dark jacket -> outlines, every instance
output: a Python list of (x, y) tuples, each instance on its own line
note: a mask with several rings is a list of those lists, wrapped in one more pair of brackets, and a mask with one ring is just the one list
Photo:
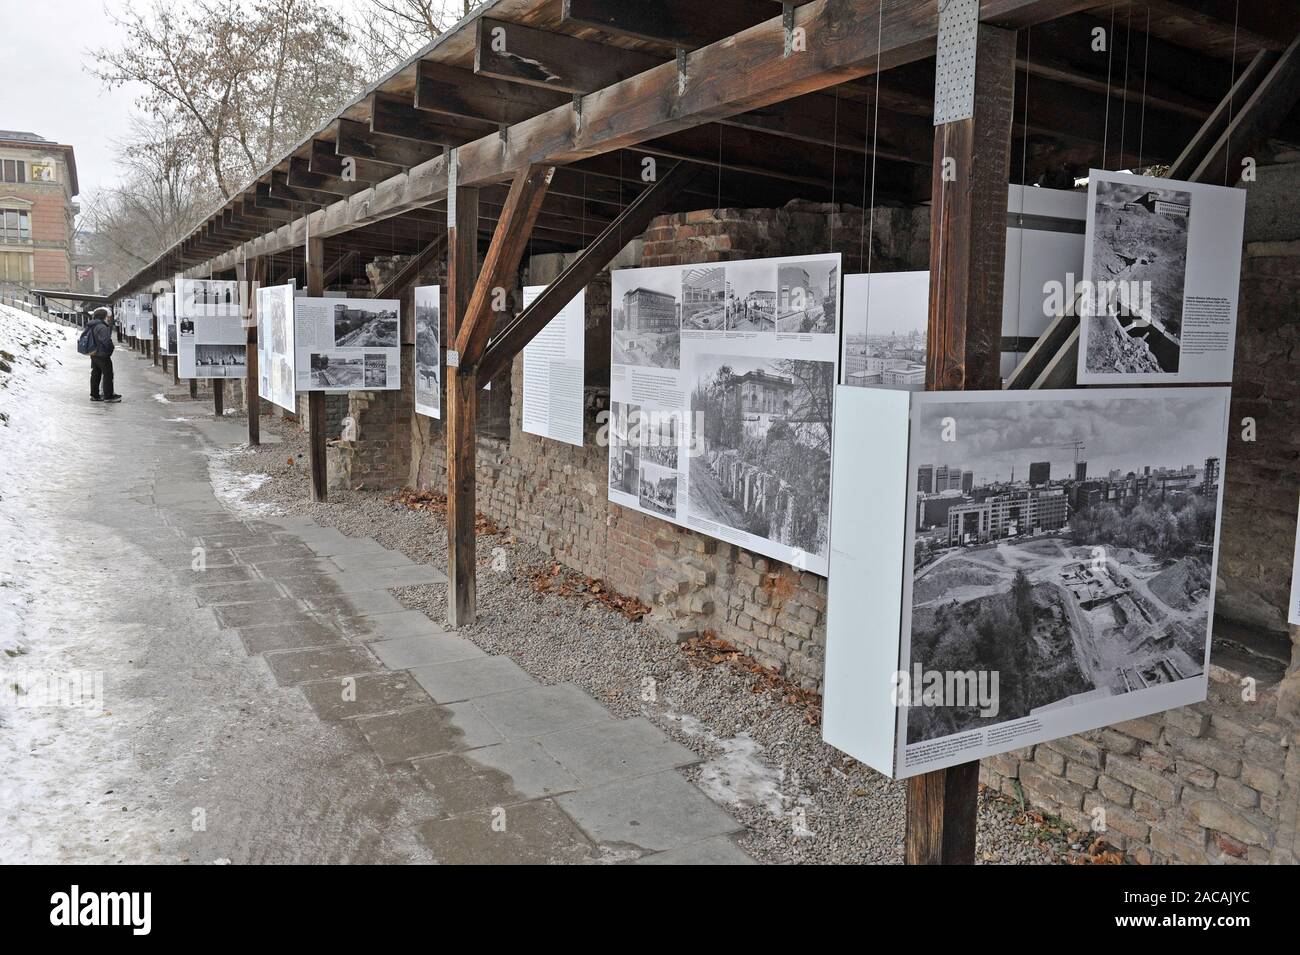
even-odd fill
[(100, 318), (92, 321), (89, 327), (96, 347), (92, 355), (97, 355), (103, 357), (111, 356), (115, 347), (112, 330), (110, 326)]

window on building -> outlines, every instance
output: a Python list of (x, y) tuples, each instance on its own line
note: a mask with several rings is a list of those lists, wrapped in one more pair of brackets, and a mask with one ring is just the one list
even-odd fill
[(0, 242), (31, 241), (31, 221), (30, 214), (27, 210), (5, 209), (0, 209)]
[(0, 282), (11, 282), (30, 286), (32, 281), (32, 257), (31, 253), (0, 252)]
[(0, 182), (15, 183), (23, 183), (27, 182), (26, 169), (26, 164), (25, 160), (3, 159), (0, 163)]

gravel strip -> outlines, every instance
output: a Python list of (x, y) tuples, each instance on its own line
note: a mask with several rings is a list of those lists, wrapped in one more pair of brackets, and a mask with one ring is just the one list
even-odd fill
[[(821, 742), (819, 726), (806, 721), (804, 708), (790, 705), (738, 665), (700, 663), (651, 628), (588, 599), (537, 593), (529, 581), (555, 564), (547, 554), (503, 531), (478, 537), (478, 623), (458, 632), (489, 652), (507, 654), (543, 683), (572, 682), (586, 689), (618, 717), (644, 715), (705, 760), (685, 773), (747, 826), (737, 842), (758, 860), (770, 863), (901, 863), (906, 789)], [(438, 514), (386, 503), (387, 493), (333, 490), (328, 504), (311, 502), (306, 435), (276, 418), (263, 418), (262, 430), (280, 435), (284, 442), (225, 456), (223, 464), (237, 474), (266, 476), (266, 480), (242, 497), (253, 518), (269, 512), (305, 516), (352, 536), (367, 536), (420, 562), (446, 567), (446, 533)], [(977, 860), (990, 863), (1041, 864), (1090, 860), (1084, 842), (1071, 842), (1056, 825), (987, 790), (980, 798)], [(437, 622), (445, 618), (445, 585), (401, 588), (393, 591), (405, 606), (420, 609)]]

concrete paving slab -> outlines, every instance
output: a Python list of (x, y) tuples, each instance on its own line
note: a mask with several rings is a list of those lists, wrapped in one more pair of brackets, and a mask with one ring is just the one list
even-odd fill
[(221, 625), (228, 628), (237, 628), (278, 625), (283, 626), (290, 626), (308, 619), (308, 614), (296, 600), (281, 598), (282, 599), (265, 600), (252, 604), (234, 604), (219, 606), (213, 608)]
[(408, 637), (429, 637), (445, 635), (444, 629), (419, 610), (405, 610), (395, 613), (354, 616), (321, 614), (332, 620), (341, 620), (340, 626), (346, 630), (347, 623), (354, 620), (359, 623), (364, 622), (370, 628), (376, 639), (394, 639)]
[(410, 567), (378, 568), (368, 570), (328, 572), (325, 574), (337, 583), (341, 593), (349, 593), (368, 590), (446, 583), (446, 578), (443, 573), (429, 565), (415, 565)]
[(325, 575), (329, 568), (323, 568), (316, 574), (283, 578), (279, 581), (287, 593), (298, 598), (339, 596), (342, 592), (334, 578)]
[(564, 766), (588, 785), (594, 786), (692, 764), (699, 761), (701, 757), (670, 739), (659, 729), (641, 716), (608, 724), (600, 723), (539, 737), (538, 741)]
[(228, 605), (281, 599), (283, 594), (273, 581), (266, 580), (252, 580), (227, 583), (216, 583), (194, 587), (195, 596), (201, 605)]
[(193, 578), (203, 581), (200, 586), (219, 584), (225, 584), (243, 581), (252, 581), (256, 579), (253, 569), (247, 565), (232, 564), (227, 566), (215, 567), (210, 566), (200, 572), (191, 572), (187, 564), (185, 569), (188, 574), (192, 574)]
[(305, 684), (299, 687), (320, 719), (338, 721), (398, 710), (428, 702), (428, 696), (405, 672), (372, 674)]
[(581, 782), (557, 762), (535, 742), (530, 740), (515, 740), (468, 751), (461, 756), (470, 763), (483, 769), (503, 774), (509, 779), (511, 787), (526, 799), (543, 798), (573, 791), (581, 787)]
[[(596, 861), (596, 852), (591, 843), (552, 800), (539, 800), (504, 809), (504, 813), (487, 810), (425, 823), (420, 828), (421, 836), (440, 863), (450, 864), (572, 864)], [(504, 831), (500, 831), (502, 821), (505, 825)]]
[(689, 845), (707, 838), (737, 831), (743, 827), (677, 772), (666, 771), (629, 780), (622, 780), (560, 796), (556, 801), (589, 837), (600, 843), (629, 844), (650, 851), (664, 851)]
[(414, 668), (408, 671), (437, 703), (448, 703), (537, 686), (536, 681), (507, 656), (491, 656), (481, 658), (423, 667)]
[(241, 562), (255, 564), (266, 561), (300, 559), (305, 559), (317, 556), (305, 545), (297, 543), (281, 543), (245, 547), (232, 549)]
[(308, 607), (316, 611), (349, 613), (357, 615), (368, 615), (405, 612), (407, 608), (389, 591), (382, 589), (356, 592), (346, 595), (308, 595), (301, 598)]
[(498, 732), (466, 702), (444, 706), (425, 705), (395, 713), (359, 718), (356, 724), (372, 749), (382, 762), (387, 765), (495, 744), (502, 741)]
[(485, 653), (473, 643), (458, 636), (445, 633), (433, 633), (379, 640), (369, 643), (370, 650), (389, 668), (396, 670), (484, 657)]
[(567, 683), (484, 697), (472, 703), (506, 739), (517, 740), (549, 734), (571, 728), (613, 720), (608, 711), (582, 689), (572, 683)]
[(317, 648), (274, 651), (266, 653), (264, 657), (278, 683), (285, 686), (381, 671), (382, 667), (373, 656), (363, 648), (349, 645), (338, 645)]
[(755, 860), (726, 836), (718, 836), (713, 838), (662, 852), (658, 852), (645, 856), (632, 864), (640, 865), (756, 865)]
[(281, 582), (300, 577), (314, 577), (320, 575), (327, 567), (321, 558), (310, 557), (284, 560), (261, 561), (263, 560), (243, 561), (245, 565), (252, 566), (260, 576)]
[(336, 645), (347, 645), (343, 637), (337, 630), (311, 617), (306, 617), (301, 621), (290, 626), (278, 625), (239, 628), (238, 633), (249, 654), (257, 654), (275, 650), (290, 649)]
[(408, 557), (399, 551), (388, 550), (382, 553), (342, 554), (332, 555), (328, 559), (338, 571), (343, 572), (368, 569), (418, 566)]
[(337, 539), (329, 539), (305, 540), (304, 544), (315, 552), (317, 556), (328, 557), (343, 555), (385, 554), (390, 552), (377, 542), (370, 538), (357, 538), (349, 537), (340, 534)]

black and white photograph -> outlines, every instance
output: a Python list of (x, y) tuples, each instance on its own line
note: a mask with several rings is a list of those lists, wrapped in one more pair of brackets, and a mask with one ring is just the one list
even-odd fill
[(681, 326), (682, 330), (719, 331), (725, 327), (726, 307), (728, 286), (726, 270), (720, 266), (697, 266), (684, 269), (681, 273), (682, 278), (681, 299)]
[(841, 370), (843, 384), (858, 387), (882, 387), (915, 391), (924, 390), (928, 319), (929, 275), (927, 271), (845, 275), (842, 311), (844, 331)]
[(186, 337), (193, 336), (195, 332), (195, 326), (193, 318), (182, 318), (178, 320), (179, 330), (180, 337)]
[(415, 393), (416, 411), (435, 416), (440, 413), (441, 352), (440, 347), (440, 286), (426, 286), (415, 289)]
[(642, 508), (664, 516), (675, 517), (677, 512), (677, 502), (678, 476), (677, 472), (645, 460), (643, 454), (639, 474), (639, 504)]
[(981, 716), (979, 707), (914, 706), (907, 712), (909, 744), (1204, 675), (1211, 606), (1225, 408), (1222, 393), (1205, 394), (1184, 390), (1145, 398), (1106, 398), (1030, 403), (1016, 399), (969, 402), (933, 401), (916, 407), (912, 433), (915, 491), (910, 670), (996, 672), (1000, 678), (997, 714)]
[(726, 325), (727, 331), (768, 333), (776, 331), (777, 278), (776, 263), (772, 260), (735, 261), (726, 265), (727, 285)]
[(341, 348), (396, 347), (400, 345), (398, 312), (387, 302), (370, 303), (365, 300), (351, 299), (346, 302), (334, 305), (333, 314), (334, 346)]
[(168, 355), (175, 355), (177, 351), (177, 331), (175, 321), (170, 321), (160, 325), (160, 344), (162, 349), (162, 353)]
[(608, 426), (610, 451), (609, 458), (609, 484), (611, 491), (634, 496), (639, 493), (638, 475), (640, 460), (639, 437), (636, 424), (641, 412), (640, 406), (612, 401)]
[(1086, 371), (1104, 374), (1176, 374), (1180, 365), (1185, 282), (1188, 263), (1188, 240), (1193, 201), (1192, 192), (1113, 180), (1097, 182), (1091, 224), (1091, 288), (1082, 313), (1087, 326)]
[(810, 258), (782, 261), (777, 266), (778, 281), (776, 311), (778, 333), (837, 335), (838, 296), (839, 292), (839, 257), (822, 259)]
[(368, 388), (385, 388), (387, 384), (387, 355), (383, 353), (366, 353), (364, 357), (364, 385)]
[(641, 449), (640, 454), (642, 462), (653, 462), (661, 467), (676, 470), (679, 465), (679, 446), (684, 433), (681, 411), (674, 410), (642, 409), (633, 431)]
[(676, 370), (680, 367), (680, 342), (681, 324), (678, 299), (682, 289), (682, 270), (677, 267), (618, 270), (612, 274), (612, 361), (617, 364)]
[(246, 346), (225, 344), (195, 344), (195, 364), (200, 377), (241, 377), (245, 374), (246, 362)]
[(309, 358), (310, 366), (310, 381), (313, 389), (324, 390), (361, 390), (365, 385), (364, 358), (360, 355), (343, 357), (337, 354), (312, 353)]
[(690, 405), (692, 428), (691, 445), (699, 452), (689, 469), (689, 516), (720, 524), (813, 555), (825, 555), (828, 541), (832, 405), (835, 380), (835, 362), (700, 354), (694, 367)]

